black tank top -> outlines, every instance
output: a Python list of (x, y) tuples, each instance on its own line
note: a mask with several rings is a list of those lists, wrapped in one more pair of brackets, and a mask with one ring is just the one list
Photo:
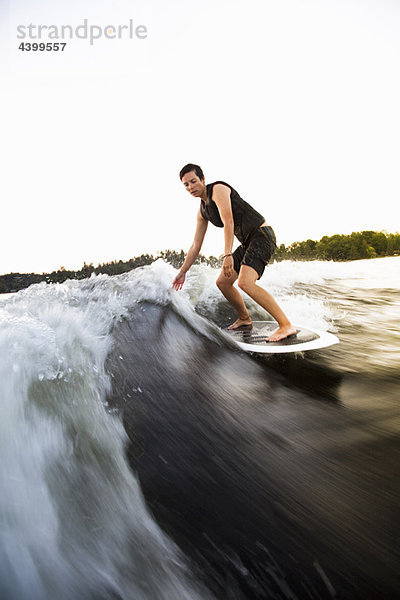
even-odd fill
[(230, 196), (234, 223), (234, 233), (240, 243), (246, 245), (252, 235), (265, 221), (264, 217), (260, 214), (239, 196), (238, 192), (228, 184), (222, 181), (218, 181), (206, 185), (207, 195), (207, 202), (201, 200), (200, 211), (203, 218), (218, 227), (223, 227), (223, 223), (220, 216), (217, 205), (212, 199), (213, 186), (216, 184), (223, 184), (230, 188), (231, 192)]

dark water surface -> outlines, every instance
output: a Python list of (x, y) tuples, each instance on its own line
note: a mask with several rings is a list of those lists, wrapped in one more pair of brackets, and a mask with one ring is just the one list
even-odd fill
[[(298, 369), (308, 368), (304, 360), (302, 366), (285, 361), (291, 377), (277, 376), (274, 367), (222, 348), (209, 340), (190, 336), (178, 317), (166, 309), (144, 305), (137, 322), (135, 315), (118, 325), (114, 333), (119, 342), (115, 349), (127, 368), (119, 369), (114, 381), (118, 393), (115, 402), (124, 409), (124, 424), (132, 440), (129, 457), (152, 511), (162, 526), (201, 569), (208, 584), (220, 598), (328, 598), (336, 595), (345, 598), (395, 597), (397, 585), (398, 468), (399, 462), (398, 432), (399, 416), (395, 384), (371, 388), (365, 380), (357, 382), (354, 377), (325, 375), (322, 367), (298, 387), (294, 383)], [(365, 404), (352, 407), (352, 387), (363, 391)], [(134, 342), (137, 335), (149, 341), (147, 353)], [(175, 342), (183, 337), (186, 342), (179, 351)], [(165, 361), (172, 351), (175, 360)], [(343, 393), (347, 406), (338, 398)], [(134, 373), (129, 367), (131, 360), (135, 365)]]

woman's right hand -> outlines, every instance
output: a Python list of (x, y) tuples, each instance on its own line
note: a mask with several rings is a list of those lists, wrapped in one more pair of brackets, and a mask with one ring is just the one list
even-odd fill
[(185, 279), (185, 273), (179, 272), (177, 276), (175, 278), (173, 282), (172, 287), (176, 290), (178, 291), (183, 288), (182, 287), (184, 283)]

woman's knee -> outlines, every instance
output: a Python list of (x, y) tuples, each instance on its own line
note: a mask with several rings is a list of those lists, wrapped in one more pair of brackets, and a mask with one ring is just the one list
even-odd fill
[(238, 282), (238, 287), (244, 292), (248, 294), (254, 286), (255, 285), (254, 282), (242, 277), (243, 278), (239, 277)]
[(219, 276), (216, 281), (217, 288), (218, 287), (220, 290), (227, 286), (226, 277), (225, 280), (220, 276)]
[(216, 283), (217, 287), (221, 290), (226, 289), (232, 287), (235, 282), (237, 278), (237, 276), (235, 273), (232, 277), (228, 278), (222, 274), (219, 274), (221, 275), (217, 278)]
[(257, 271), (253, 268), (246, 265), (242, 265), (239, 273), (238, 282), (238, 287), (243, 291), (249, 295), (251, 295), (251, 291), (256, 287), (256, 283), (258, 275)]
[(243, 291), (246, 293), (247, 284), (246, 280), (239, 278), (238, 283), (238, 287)]

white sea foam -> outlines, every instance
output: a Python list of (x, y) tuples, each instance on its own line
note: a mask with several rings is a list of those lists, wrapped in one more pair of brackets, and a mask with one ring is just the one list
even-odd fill
[(103, 366), (111, 343), (109, 332), (113, 319), (119, 318), (143, 298), (161, 301), (169, 296), (164, 280), (170, 273), (170, 269), (156, 266), (117, 278), (102, 276), (81, 282), (70, 281), (60, 285), (37, 285), (3, 300), (0, 306), (0, 532), (0, 596), (10, 599), (29, 599), (115, 597), (138, 599), (203, 598), (189, 581), (188, 574), (175, 547), (160, 530), (147, 511), (138, 483), (128, 467), (124, 451), (126, 436), (119, 419), (106, 411), (106, 396), (110, 383)]
[(339, 281), (345, 285), (366, 288), (385, 288), (400, 289), (400, 257), (386, 257), (373, 259), (344, 262), (322, 261), (288, 261), (276, 262), (267, 267), (261, 281), (265, 287), (270, 286), (275, 288), (284, 287), (290, 287), (296, 284), (305, 284), (324, 285), (329, 282)]
[[(322, 294), (318, 294), (312, 289), (308, 292), (298, 289), (294, 286), (301, 282), (309, 285), (322, 284), (326, 282), (321, 273), (315, 273), (310, 270), (301, 278), (295, 263), (277, 263), (268, 268), (259, 283), (273, 295), (294, 323), (323, 330), (334, 330), (333, 320), (337, 311), (330, 304)], [(187, 280), (185, 293), (194, 306), (203, 306), (208, 308), (208, 313), (212, 313), (222, 303), (227, 303), (215, 284), (219, 271), (203, 265), (192, 267), (192, 272)], [(252, 317), (257, 320), (270, 319), (270, 315), (245, 294), (241, 292)]]
[[(399, 366), (398, 343), (400, 333), (400, 307), (398, 295), (400, 283), (400, 256), (376, 259), (337, 263), (320, 261), (304, 262), (284, 261), (268, 266), (258, 284), (270, 291), (294, 324), (336, 333), (342, 343), (331, 351), (335, 358), (335, 369), (348, 372), (365, 372), (383, 375), (396, 372)], [(192, 268), (186, 284), (186, 294), (191, 303), (211, 318), (218, 308), (227, 304), (214, 283), (219, 271), (200, 264)], [(255, 320), (270, 319), (269, 315), (247, 296), (242, 294), (251, 315)]]

